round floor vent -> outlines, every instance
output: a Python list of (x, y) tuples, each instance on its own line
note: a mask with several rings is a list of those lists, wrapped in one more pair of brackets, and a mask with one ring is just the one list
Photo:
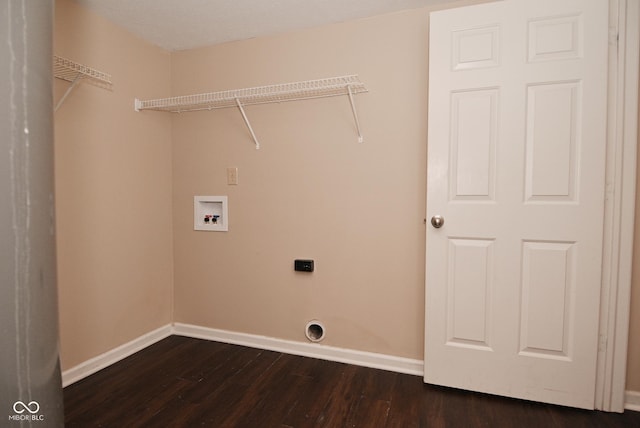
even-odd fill
[(325, 336), (326, 331), (322, 323), (316, 320), (312, 320), (307, 323), (305, 331), (306, 336), (310, 341), (315, 342), (319, 342), (323, 340)]

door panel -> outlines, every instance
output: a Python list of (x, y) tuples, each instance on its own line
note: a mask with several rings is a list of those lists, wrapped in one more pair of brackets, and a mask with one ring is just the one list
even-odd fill
[(450, 259), (447, 296), (448, 294), (447, 344), (478, 348), (485, 350), (491, 349), (491, 325), (489, 321), (491, 316), (490, 303), (490, 295), (493, 279), (492, 271), (493, 263), (493, 241), (477, 239), (450, 239), (449, 244), (449, 259)]
[(495, 148), (498, 93), (496, 89), (477, 90), (457, 92), (452, 93), (451, 100), (452, 107), (451, 116), (451, 164), (453, 173), (451, 177), (451, 199), (460, 200), (481, 200), (490, 201), (494, 199), (495, 183)]
[(580, 82), (557, 82), (531, 85), (527, 86), (526, 157), (526, 201), (575, 201), (575, 191), (577, 167), (576, 162), (578, 127), (577, 119), (582, 116), (580, 109)]
[(432, 13), (430, 25), (429, 118), (427, 216), (443, 215), (444, 226), (427, 228), (425, 382), (583, 408), (593, 408), (597, 350), (604, 196), (607, 49), (608, 45), (607, 2), (574, 0), (510, 0)]
[(522, 293), (520, 345), (520, 354), (526, 353), (534, 357), (551, 355), (564, 359), (571, 358), (568, 345), (572, 342), (573, 328), (569, 322), (572, 318), (573, 297), (575, 292), (574, 256), (575, 243), (549, 242), (523, 242)]

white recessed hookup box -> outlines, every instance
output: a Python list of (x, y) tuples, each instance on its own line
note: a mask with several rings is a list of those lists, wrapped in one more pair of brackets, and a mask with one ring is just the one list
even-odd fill
[(194, 230), (209, 231), (228, 231), (228, 217), (227, 196), (194, 196)]

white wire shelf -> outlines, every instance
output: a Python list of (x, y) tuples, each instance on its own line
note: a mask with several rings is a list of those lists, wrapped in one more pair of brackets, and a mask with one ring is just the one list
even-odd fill
[(337, 96), (348, 95), (358, 131), (359, 141), (363, 141), (357, 117), (353, 95), (369, 91), (356, 75), (343, 76), (306, 81), (206, 93), (150, 100), (135, 100), (135, 111), (152, 110), (172, 112), (176, 113), (234, 107), (238, 107), (258, 149), (259, 143), (249, 122), (243, 107), (245, 105), (250, 105), (271, 103)]
[(354, 94), (368, 91), (360, 81), (357, 75), (346, 76), (282, 84), (206, 93), (143, 101), (136, 99), (136, 112), (144, 109), (174, 112), (182, 112), (232, 107), (237, 107), (237, 99), (244, 105), (249, 105), (299, 100), (332, 96), (347, 95), (349, 86)]
[(54, 77), (71, 82), (75, 81), (80, 76), (84, 78), (94, 79), (102, 83), (110, 85), (112, 84), (110, 75), (87, 66), (80, 64), (59, 56), (54, 56)]
[(87, 80), (98, 86), (106, 88), (111, 88), (112, 84), (111, 79), (111, 75), (95, 69), (59, 56), (54, 55), (53, 66), (53, 71), (54, 77), (71, 83), (71, 85), (56, 105), (55, 110), (59, 108), (67, 97), (79, 82), (83, 80)]

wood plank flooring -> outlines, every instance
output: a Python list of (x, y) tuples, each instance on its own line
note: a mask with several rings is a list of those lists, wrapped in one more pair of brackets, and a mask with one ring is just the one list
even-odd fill
[(403, 427), (516, 427), (520, 428), (587, 427), (599, 428), (640, 427), (640, 411), (617, 414), (573, 409), (425, 385), (420, 377), (268, 351), (178, 336), (171, 336), (135, 354), (64, 389), (66, 427), (261, 427)]

